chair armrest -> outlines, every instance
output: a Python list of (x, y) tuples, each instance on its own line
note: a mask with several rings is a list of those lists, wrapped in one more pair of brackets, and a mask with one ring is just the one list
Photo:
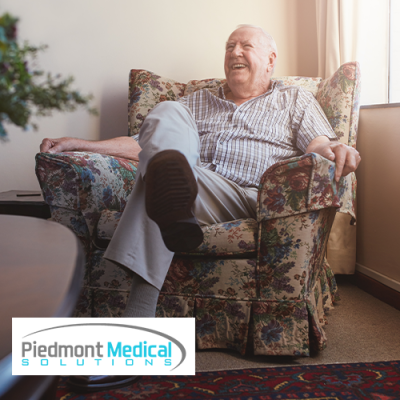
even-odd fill
[(310, 153), (302, 156), (283, 161), (272, 166), (265, 172), (261, 179), (259, 191), (257, 208), (258, 222), (333, 207), (337, 208), (341, 212), (348, 213), (355, 219), (355, 205), (356, 181), (354, 173), (342, 178), (337, 183), (334, 179), (335, 163), (315, 153)]
[[(346, 212), (354, 217), (355, 180), (354, 174), (343, 177), (337, 183), (334, 179), (335, 164), (315, 153), (311, 153), (275, 164), (266, 171), (261, 180), (258, 198), (258, 220), (259, 224), (258, 245), (258, 274), (260, 281), (260, 298), (285, 300), (306, 301), (309, 307), (317, 302), (313, 297), (317, 283), (327, 279), (324, 258), (327, 242), (336, 211)], [(308, 314), (299, 315), (299, 320), (306, 318)]]
[(330, 77), (320, 82), (316, 96), (317, 101), (318, 101), (327, 117), (333, 129), (341, 142), (355, 148), (356, 144), (359, 116), (361, 80), (360, 67), (358, 62), (349, 62), (344, 64)]
[(133, 187), (138, 163), (130, 160), (100, 154), (81, 152), (69, 152), (56, 154), (42, 153), (36, 154), (36, 173), (46, 202), (53, 209), (60, 207), (81, 213), (85, 219), (91, 236), (102, 210), (110, 210), (123, 211), (128, 197)]

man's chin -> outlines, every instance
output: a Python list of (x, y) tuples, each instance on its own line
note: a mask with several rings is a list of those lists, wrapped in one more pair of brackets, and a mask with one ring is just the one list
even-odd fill
[(241, 85), (246, 84), (246, 83), (248, 80), (248, 76), (246, 76), (243, 74), (236, 74), (233, 76), (231, 75), (227, 80), (230, 87), (237, 85)]

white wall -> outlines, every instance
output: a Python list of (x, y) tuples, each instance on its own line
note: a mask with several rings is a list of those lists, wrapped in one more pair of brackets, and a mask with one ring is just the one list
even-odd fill
[(74, 75), (76, 79), (75, 87), (85, 93), (91, 92), (95, 97), (94, 105), (100, 110), (100, 117), (93, 117), (82, 111), (66, 114), (54, 113), (52, 117), (39, 119), (39, 132), (24, 132), (13, 126), (7, 126), (10, 140), (6, 143), (0, 142), (0, 191), (15, 189), (25, 189), (34, 190), (39, 188), (34, 172), (34, 157), (43, 138), (50, 137), (72, 136), (92, 140), (108, 138), (127, 134), (127, 103), (128, 73), (131, 68), (143, 68), (180, 81), (213, 77), (223, 77), (224, 44), (231, 31), (240, 23), (249, 23), (262, 26), (273, 35), (278, 45), (280, 57), (275, 75), (316, 75), (316, 49), (314, 0), (232, 0), (71, 0), (65, 1), (43, 0), (1, 0), (0, 13), (7, 11), (20, 18), (19, 29), (19, 39), (27, 39), (34, 45), (49, 44), (48, 50), (39, 56), (39, 65), (44, 70), (65, 75)]

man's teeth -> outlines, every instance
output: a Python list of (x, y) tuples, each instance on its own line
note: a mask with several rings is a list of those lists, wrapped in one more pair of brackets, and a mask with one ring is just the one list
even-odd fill
[(243, 68), (247, 67), (243, 64), (235, 64), (234, 66), (233, 64), (233, 69)]

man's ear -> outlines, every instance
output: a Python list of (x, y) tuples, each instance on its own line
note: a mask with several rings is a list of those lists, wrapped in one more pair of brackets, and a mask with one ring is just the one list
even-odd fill
[(269, 72), (273, 71), (276, 61), (277, 56), (275, 52), (273, 51), (271, 51), (268, 57), (268, 64), (267, 71)]

